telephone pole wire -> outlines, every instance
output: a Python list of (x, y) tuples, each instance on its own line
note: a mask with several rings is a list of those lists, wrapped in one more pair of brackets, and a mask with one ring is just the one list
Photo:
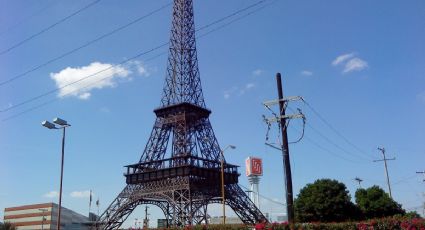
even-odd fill
[(374, 160), (373, 162), (377, 162), (384, 161), (386, 175), (388, 188), (390, 197), (392, 198), (391, 188), (390, 183), (389, 175), (388, 174), (387, 161), (390, 160), (395, 160), (395, 156), (394, 158), (389, 158), (391, 159), (386, 158), (385, 152), (385, 148), (378, 147), (377, 149), (382, 152), (383, 156), (383, 159), (378, 160)]

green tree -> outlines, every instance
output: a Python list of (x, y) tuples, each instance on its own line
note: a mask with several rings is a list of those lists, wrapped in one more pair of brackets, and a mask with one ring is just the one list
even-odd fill
[(351, 198), (344, 184), (335, 180), (327, 179), (316, 180), (313, 184), (307, 184), (300, 192), (294, 203), (295, 209), (295, 214), (297, 221), (304, 222), (318, 221), (323, 222), (336, 222), (356, 219), (358, 212), (357, 207), (351, 202)]
[(415, 211), (409, 211), (411, 212), (407, 212), (404, 216), (410, 219), (416, 218), (420, 218), (421, 216)]
[(396, 202), (391, 198), (389, 196), (384, 190), (376, 185), (366, 189), (358, 189), (355, 194), (355, 199), (358, 206), (366, 219), (391, 216), (398, 214), (404, 215), (405, 211), (401, 207), (401, 205)]
[(13, 225), (7, 222), (3, 223), (0, 222), (0, 230), (16, 230), (16, 227)]

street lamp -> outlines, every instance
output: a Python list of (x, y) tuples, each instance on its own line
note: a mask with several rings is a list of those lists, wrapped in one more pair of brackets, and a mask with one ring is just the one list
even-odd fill
[(59, 202), (58, 218), (57, 223), (57, 230), (60, 230), (61, 214), (62, 191), (63, 172), (64, 162), (64, 157), (65, 137), (65, 131), (67, 127), (72, 126), (65, 121), (65, 120), (58, 118), (54, 118), (52, 123), (46, 120), (42, 122), (43, 126), (49, 129), (61, 129), (63, 130), (62, 143), (61, 165), (60, 182)]
[(46, 209), (39, 208), (41, 209), (37, 209), (42, 212), (42, 223), (41, 230), (44, 230), (44, 221), (46, 220), (45, 216), (45, 212), (49, 211)]
[(228, 149), (229, 148), (233, 149), (237, 148), (233, 145), (229, 145), (224, 148), (224, 149), (220, 151), (221, 157), (221, 185), (222, 199), (223, 219), (223, 223), (224, 225), (226, 223), (225, 218), (226, 220), (225, 211), (225, 189), (224, 184), (225, 186), (224, 177), (224, 151)]

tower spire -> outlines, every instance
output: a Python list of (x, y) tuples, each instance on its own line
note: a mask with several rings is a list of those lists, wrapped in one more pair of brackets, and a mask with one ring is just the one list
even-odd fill
[(173, 17), (168, 60), (165, 84), (163, 94), (161, 101), (161, 105), (165, 107), (172, 105), (186, 102), (205, 108), (205, 104), (203, 96), (198, 66), (197, 53), (196, 48), (195, 29), (193, 9), (193, 0), (174, 0)]

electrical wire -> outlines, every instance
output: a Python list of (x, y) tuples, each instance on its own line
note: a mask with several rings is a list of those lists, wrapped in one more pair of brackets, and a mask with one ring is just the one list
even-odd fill
[[(264, 199), (274, 203), (277, 204), (281, 205), (286, 207), (286, 203), (284, 203), (277, 201), (273, 200), (273, 199), (260, 194), (261, 193), (258, 193), (259, 197), (263, 198)], [(249, 190), (249, 188), (241, 184), (238, 185), (247, 190)], [(253, 191), (249, 191), (255, 194), (257, 194), (257, 193)]]
[(307, 136), (304, 136), (304, 138), (317, 147), (321, 149), (325, 152), (329, 153), (329, 154), (344, 160), (351, 163), (359, 164), (363, 164), (363, 162), (355, 161), (352, 160), (344, 157), (340, 155), (333, 152), (319, 144), (315, 141)]
[[(349, 155), (355, 156), (356, 157), (361, 158), (364, 160), (368, 160), (366, 161), (373, 160), (373, 158), (371, 157), (368, 159), (367, 159), (362, 155), (355, 154), (347, 150), (339, 145), (333, 141), (328, 137), (322, 133), (317, 129), (313, 127), (310, 123), (305, 124), (312, 130), (325, 140), (337, 148)], [(287, 108), (293, 112), (296, 112), (291, 108), (289, 107)]]
[(369, 158), (371, 158), (371, 156), (356, 145), (343, 135), (326, 120), (323, 116), (319, 114), (317, 110), (316, 110), (304, 99), (302, 99), (302, 100), (307, 107), (310, 108), (311, 111), (327, 126), (335, 133), (340, 137), (347, 143), (357, 150), (357, 151), (361, 153)]
[[(28, 109), (13, 115), (2, 120), (3, 121), (11, 120), (24, 114), (32, 111), (45, 106), (53, 103), (59, 100), (61, 98), (54, 98), (52, 99), (47, 101), (36, 106), (32, 107)], [(100, 79), (82, 87), (71, 91), (63, 95), (64, 96), (70, 95), (81, 90), (89, 87), (97, 83), (105, 80), (114, 76), (114, 74), (123, 72), (127, 71), (124, 69), (123, 70), (115, 72), (115, 73), (104, 77)], [(150, 58), (145, 60), (145, 62), (147, 62), (165, 54), (167, 53), (165, 52), (163, 52)]]
[[(299, 143), (303, 138), (305, 134), (306, 118), (304, 114), (302, 113), (301, 109), (297, 108), (298, 112), (298, 114), (302, 115), (303, 126), (302, 130), (301, 135), (296, 141), (289, 142), (288, 144), (292, 144)], [(288, 124), (289, 126), (289, 122), (288, 120)]]
[(58, 25), (66, 21), (76, 15), (80, 13), (94, 5), (101, 1), (102, 0), (96, 0), (88, 4), (69, 15), (52, 24), (48, 26), (36, 33), (24, 39), (8, 48), (4, 50), (0, 51), (0, 56), (5, 54), (16, 48), (29, 41), (48, 31)]
[(401, 179), (397, 180), (397, 181), (392, 183), (392, 185), (396, 185), (402, 183), (407, 183), (408, 180), (409, 182), (409, 180), (417, 177), (416, 173), (415, 175), (407, 176), (409, 177), (404, 177)]
[[(334, 156), (351, 163), (360, 164), (360, 163), (362, 164), (364, 162), (354, 161), (352, 160), (342, 156), (324, 147), (317, 142), (310, 138), (306, 135), (304, 135), (304, 138), (308, 141), (314, 145), (318, 148), (329, 154)], [(301, 131), (293, 127), (295, 130), (301, 133)]]
[[(46, 96), (56, 92), (66, 87), (74, 84), (103, 72), (113, 68), (131, 61), (141, 56), (154, 51), (163, 47), (167, 46), (170, 42), (166, 42), (156, 47), (144, 52), (142, 52), (130, 58), (128, 58), (118, 64), (110, 66), (109, 68), (103, 69), (93, 74), (84, 77), (76, 81), (70, 83), (59, 88), (54, 89), (41, 94), (21, 102), (2, 110), (0, 112), (5, 112), (16, 108), (38, 99)], [(201, 27), (194, 32), (197, 32), (206, 29), (214, 25), (223, 21), (223, 19), (227, 19), (240, 13), (248, 10), (268, 0), (261, 0), (244, 8), (230, 14), (224, 17), (214, 21), (206, 25)], [(231, 24), (227, 23), (227, 24), (201, 35), (201, 37), (205, 36), (222, 28)], [(259, 8), (253, 11), (256, 12), (264, 8)], [(248, 12), (246, 15), (252, 14), (254, 12)], [(232, 23), (236, 21), (237, 20), (233, 20)]]
[[(53, 103), (59, 100), (61, 98), (54, 98), (52, 99), (47, 101), (36, 106), (30, 108), (19, 113), (13, 115), (2, 120), (3, 122), (6, 121), (13, 119), (20, 116), (24, 114), (32, 111), (45, 106), (49, 104)], [(78, 88), (67, 93), (62, 96), (72, 95), (72, 94), (81, 90), (87, 88), (91, 86), (114, 76), (114, 74), (123, 72), (127, 71), (124, 69), (120, 71), (118, 71), (110, 75), (104, 77), (96, 81), (84, 86), (85, 87)]]
[(44, 12), (48, 9), (57, 4), (60, 1), (53, 1), (53, 2), (36, 11), (28, 16), (16, 22), (12, 25), (8, 27), (4, 30), (0, 32), (0, 37), (2, 37), (7, 33), (15, 29), (27, 21), (40, 14)]
[[(324, 147), (317, 142), (312, 139), (305, 136), (305, 126), (306, 124), (311, 128), (317, 132), (326, 140), (332, 144), (338, 147), (344, 151), (344, 152), (349, 153), (349, 155), (353, 156), (353, 154), (351, 154), (347, 151), (332, 141), (324, 135), (319, 132), (319, 131), (315, 129), (308, 123), (306, 123), (305, 116), (302, 117), (304, 117), (303, 122), (303, 130), (301, 131), (297, 130), (299, 129), (293, 128), (297, 131), (301, 133), (301, 138), (305, 137), (309, 142), (316, 146), (316, 147), (321, 149), (329, 154), (337, 157), (351, 163), (361, 163), (361, 162), (350, 160), (352, 159), (347, 158), (335, 153)], [(270, 122), (266, 119), (264, 115), (263, 114), (263, 119), (268, 126), (266, 136), (266, 143), (269, 138), (269, 134), (271, 126)], [(268, 106), (264, 106), (275, 116), (276, 120), (280, 121), (279, 120), (276, 113)], [(283, 105), (290, 110), (294, 113), (296, 112), (292, 109), (292, 108), (287, 105)], [(299, 114), (303, 114), (299, 109)], [(305, 102), (303, 98), (302, 100)], [(289, 123), (285, 124), (288, 125)]]
[(94, 39), (89, 41), (82, 45), (72, 49), (58, 56), (53, 58), (26, 71), (22, 73), (8, 79), (2, 82), (0, 82), (0, 86), (3, 86), (29, 74), (30, 73), (35, 71), (47, 65), (59, 60), (93, 44), (101, 40), (122, 30), (136, 23), (141, 21), (166, 8), (172, 4), (173, 3), (169, 3), (167, 4), (162, 6), (144, 15), (133, 20), (106, 33), (99, 36)]
[[(51, 94), (60, 90), (66, 87), (79, 82), (103, 72), (115, 67), (122, 65), (131, 61), (139, 57), (147, 54), (157, 50), (169, 44), (171, 42), (166, 42), (147, 51), (142, 52), (130, 58), (128, 58), (118, 64), (113, 65), (107, 68), (101, 70), (93, 74), (88, 75), (76, 81), (70, 83), (62, 87), (48, 91), (39, 95), (26, 100), (19, 103), (3, 110), (0, 110), (0, 112), (5, 112), (11, 110), (41, 98)], [(201, 35), (197, 38), (203, 37), (209, 34), (225, 27), (239, 20), (263, 9), (277, 1), (273, 1), (273, 2), (265, 6), (257, 8), (249, 12), (242, 16), (231, 21), (231, 23), (227, 23)], [(60, 98), (56, 98), (38, 105), (32, 107), (17, 114), (2, 119), (3, 122), (10, 120), (32, 111), (45, 106), (54, 102)], [(229, 18), (230, 15), (234, 16), (252, 8), (260, 3), (265, 2), (269, 0), (262, 0), (249, 6), (235, 12), (222, 18)], [(224, 20), (221, 18), (197, 29), (195, 32), (197, 32), (210, 27)], [(165, 52), (155, 56), (155, 58), (163, 55)], [(98, 82), (106, 79), (100, 79)]]

